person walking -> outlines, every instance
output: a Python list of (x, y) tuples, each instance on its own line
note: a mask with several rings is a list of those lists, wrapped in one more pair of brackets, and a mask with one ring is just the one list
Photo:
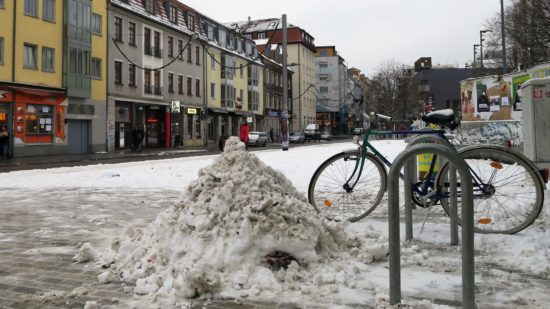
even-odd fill
[(269, 134), (270, 138), (270, 142), (273, 143), (275, 142), (274, 137), (274, 132), (273, 128), (271, 128)]
[(249, 126), (245, 119), (243, 120), (240, 127), (239, 137), (241, 141), (245, 144), (246, 149), (248, 149), (247, 146), (249, 139)]
[(8, 159), (10, 154), (10, 143), (9, 132), (8, 132), (6, 124), (3, 124), (0, 129), (0, 154), (2, 159)]

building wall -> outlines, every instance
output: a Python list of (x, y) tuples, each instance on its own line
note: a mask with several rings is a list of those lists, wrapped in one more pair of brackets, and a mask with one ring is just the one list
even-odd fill
[[(17, 1), (17, 9), (15, 59), (15, 82), (36, 85), (54, 87), (62, 87), (62, 71), (63, 41), (62, 37), (63, 29), (63, 5), (64, 1), (55, 1), (55, 22), (46, 21), (42, 19), (42, 1), (38, 1), (37, 17), (28, 16), (24, 14), (24, 1)], [(24, 43), (32, 44), (37, 46), (37, 69), (27, 69), (23, 67), (24, 63)], [(46, 72), (42, 71), (42, 47), (46, 47), (55, 49), (54, 56), (54, 72)], [(6, 1), (6, 4), (13, 6), (13, 1)]]
[(308, 123), (315, 123), (316, 119), (316, 102), (315, 89), (309, 86), (315, 84), (315, 57), (313, 52), (302, 44), (290, 44), (287, 46), (288, 60), (288, 64), (296, 63), (300, 64), (292, 67), (294, 72), (292, 82), (292, 104), (293, 108), (292, 131), (303, 131)]
[[(420, 84), (420, 81), (425, 80), (428, 82), (429, 87), (429, 91), (427, 91), (433, 95), (433, 108), (436, 109), (452, 108), (446, 103), (452, 101), (457, 105), (460, 100), (460, 91), (458, 85), (460, 81), (470, 77), (471, 71), (470, 69), (456, 68), (433, 68), (431, 69), (419, 71), (413, 78)], [(458, 110), (458, 105), (452, 107)]]
[(92, 12), (101, 16), (102, 26), (101, 24), (102, 33), (100, 36), (92, 34), (92, 57), (101, 59), (101, 79), (92, 79), (91, 99), (98, 101), (104, 105), (106, 100), (107, 92), (107, 67), (108, 63), (107, 50), (107, 39), (108, 35), (107, 22), (108, 18), (106, 0), (94, 0), (92, 3)]
[(0, 37), (3, 38), (3, 61), (0, 65), (0, 81), (11, 81), (12, 77), (12, 47), (13, 25), (13, 15), (14, 1), (4, 1), (5, 4), (3, 8), (0, 8), (0, 18), (2, 25), (0, 28)]
[[(206, 77), (205, 75), (207, 94), (207, 103), (208, 107), (217, 108), (221, 108), (221, 95), (220, 91), (221, 79), (221, 67), (219, 63), (221, 62), (221, 51), (213, 45), (209, 45), (208, 53), (206, 56), (206, 63), (205, 67)], [(211, 96), (211, 84), (214, 84), (214, 96)], [(213, 60), (211, 56), (215, 57)]]

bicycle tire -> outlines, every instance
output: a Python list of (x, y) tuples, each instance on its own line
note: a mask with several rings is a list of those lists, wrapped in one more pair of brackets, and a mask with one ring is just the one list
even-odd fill
[(331, 157), (320, 165), (311, 178), (308, 189), (308, 200), (315, 208), (319, 214), (329, 219), (338, 221), (347, 220), (351, 222), (355, 222), (362, 219), (372, 212), (380, 202), (386, 190), (387, 180), (387, 175), (383, 163), (371, 153), (366, 153), (362, 174), (353, 191), (349, 192), (344, 189), (344, 185), (348, 180), (352, 173), (360, 156), (359, 149), (354, 151), (342, 152)]
[[(474, 188), (474, 230), (478, 233), (491, 233), (514, 234), (523, 230), (533, 223), (541, 212), (544, 200), (544, 186), (536, 170), (528, 160), (502, 146), (492, 145), (488, 146), (480, 146), (466, 147), (458, 152), (470, 167), (471, 171), (476, 173), (486, 185), (490, 194), (482, 199), (480, 195), (481, 189), (476, 186), (477, 180), (473, 176)], [(437, 187), (441, 190), (448, 181), (447, 173), (449, 166), (448, 161), (442, 167), (436, 181)], [(461, 224), (460, 186), (458, 184), (458, 223)], [(441, 203), (445, 211), (450, 215), (450, 207), (448, 199), (442, 199)], [(457, 183), (460, 183), (460, 178), (457, 174)]]

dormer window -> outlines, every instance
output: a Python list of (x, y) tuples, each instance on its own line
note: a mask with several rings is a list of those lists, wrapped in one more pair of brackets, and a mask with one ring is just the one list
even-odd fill
[(189, 30), (194, 31), (195, 31), (195, 20), (193, 15), (189, 14), (188, 17), (188, 25), (187, 25)]
[(143, 4), (146, 11), (147, 12), (151, 14), (155, 14), (155, 4), (156, 0), (143, 0)]
[(258, 33), (258, 39), (265, 39), (265, 33)]
[(168, 8), (168, 17), (170, 22), (174, 24), (177, 24), (178, 22), (178, 11), (176, 7), (172, 5), (169, 5)]

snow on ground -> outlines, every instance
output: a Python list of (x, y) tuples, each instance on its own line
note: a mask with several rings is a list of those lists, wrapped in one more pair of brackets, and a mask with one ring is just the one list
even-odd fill
[[(282, 299), (308, 306), (366, 305), (384, 307), (388, 300), (388, 274), (386, 258), (387, 219), (386, 201), (364, 220), (351, 224), (333, 224), (317, 218), (305, 201), (305, 194), (311, 176), (322, 161), (341, 150), (354, 147), (350, 142), (290, 148), (288, 152), (269, 150), (247, 153), (234, 144), (225, 154), (165, 160), (13, 172), (2, 174), (0, 187), (30, 195), (34, 191), (48, 191), (61, 197), (72, 190), (85, 189), (100, 192), (107, 190), (156, 192), (166, 190), (182, 192), (181, 198), (165, 209), (161, 209), (155, 221), (136, 226), (135, 222), (114, 234), (90, 235), (90, 239), (104, 238), (104, 242), (96, 242), (94, 249), (85, 243), (74, 260), (82, 260), (96, 258), (96, 262), (108, 263), (112, 268), (99, 277), (102, 282), (111, 281), (121, 273), (126, 280), (137, 280), (133, 293), (144, 296), (132, 305), (147, 307), (153, 304), (161, 307), (184, 303), (187, 296), (212, 296), (277, 302)], [(476, 235), (476, 296), (482, 308), (544, 308), (550, 299), (550, 236), (547, 229), (550, 222), (550, 209), (546, 206), (536, 223), (517, 235)], [(460, 248), (449, 246), (449, 220), (439, 208), (430, 212), (424, 231), (419, 234), (425, 210), (415, 210), (415, 241), (402, 244), (402, 280), (405, 302), (419, 308), (446, 308), (431, 302), (452, 306), (461, 303)], [(298, 259), (285, 270), (272, 270), (264, 260), (265, 255), (275, 251), (285, 251)], [(391, 160), (403, 150), (406, 144), (402, 141), (375, 141), (376, 147)], [(99, 213), (89, 220), (99, 223), (108, 219)]]

